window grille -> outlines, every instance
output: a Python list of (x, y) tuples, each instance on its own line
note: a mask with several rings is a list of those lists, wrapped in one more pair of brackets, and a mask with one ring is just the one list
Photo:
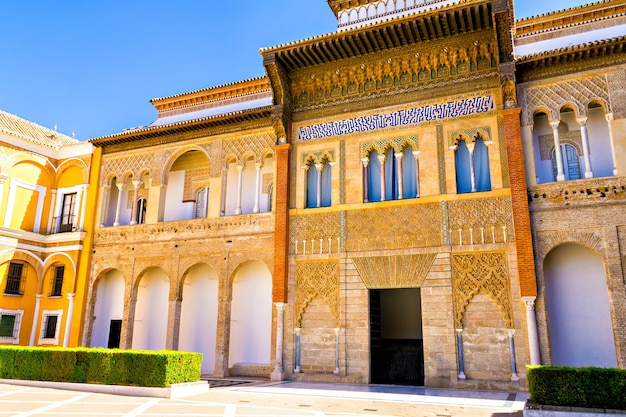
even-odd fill
[(64, 275), (64, 266), (60, 265), (55, 267), (54, 275), (50, 281), (51, 285), (50, 284), (50, 289), (49, 296), (62, 296), (62, 290)]
[(42, 338), (47, 339), (55, 339), (56, 337), (56, 332), (58, 316), (54, 315), (48, 315), (47, 317), (46, 315), (45, 323), (43, 331)]
[(24, 283), (25, 281), (22, 276), (24, 268), (24, 264), (15, 262), (10, 262), (9, 267), (8, 275), (7, 276), (5, 289), (4, 293), (12, 295), (23, 295), (24, 289)]

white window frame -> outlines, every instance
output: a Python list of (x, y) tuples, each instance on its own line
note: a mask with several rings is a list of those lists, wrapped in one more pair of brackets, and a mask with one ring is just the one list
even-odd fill
[(0, 317), (4, 315), (11, 315), (16, 316), (16, 321), (18, 321), (17, 326), (17, 331), (14, 327), (13, 333), (16, 334), (16, 337), (0, 337), (0, 343), (6, 343), (19, 344), (19, 337), (21, 329), (22, 321), (24, 310), (15, 310), (1, 309), (0, 307)]
[[(45, 344), (49, 344), (58, 345), (59, 341), (60, 331), (63, 313), (63, 310), (43, 310), (42, 315), (40, 330), (40, 336), (38, 342), (39, 345)], [(50, 316), (57, 316), (57, 319), (55, 333), (55, 338), (44, 338), (45, 334), (47, 319)]]
[(44, 202), (47, 188), (42, 186), (28, 183), (11, 177), (10, 183), (10, 187), (6, 213), (5, 214), (4, 227), (10, 227), (18, 187), (38, 192), (38, 200), (33, 229), (33, 233), (39, 233)]

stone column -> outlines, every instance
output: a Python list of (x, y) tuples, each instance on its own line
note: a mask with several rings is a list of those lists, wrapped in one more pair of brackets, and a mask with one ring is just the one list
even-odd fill
[(36, 297), (36, 302), (33, 320), (31, 330), (30, 338), (29, 342), (29, 346), (34, 346), (36, 334), (36, 329), (39, 318), (39, 314), (42, 296), (42, 294), (37, 294)]
[(335, 369), (333, 373), (336, 375), (339, 375), (339, 333), (340, 329), (338, 328), (334, 328), (335, 336), (336, 347), (335, 348)]
[(413, 155), (415, 159), (416, 165), (416, 197), (419, 197), (420, 195), (419, 166), (419, 157), (420, 151), (413, 151)]
[(511, 365), (511, 370), (512, 372), (511, 377), (511, 381), (516, 382), (520, 380), (519, 376), (517, 374), (517, 368), (515, 348), (515, 344), (514, 339), (515, 331), (514, 329), (510, 329), (508, 330), (509, 334), (510, 345)]
[(402, 162), (403, 154), (400, 152), (394, 154), (395, 157), (397, 162), (396, 167), (397, 184), (398, 190), (398, 199), (403, 199), (403, 179)]
[(132, 182), (134, 189), (132, 205), (131, 219), (130, 224), (133, 225), (137, 224), (137, 219), (136, 221), (137, 213), (137, 212), (138, 189), (140, 184), (140, 181), (135, 180)]
[(300, 365), (301, 347), (301, 327), (300, 329), (299, 327), (294, 329), (295, 337), (295, 364), (294, 373), (300, 373), (301, 371)]
[(54, 219), (54, 214), (56, 210), (56, 200), (57, 190), (52, 188), (51, 193), (51, 202), (49, 212), (48, 224), (47, 227), (46, 233), (48, 236), (51, 232), (54, 233), (54, 231), (52, 228), (53, 223)]
[(73, 315), (74, 305), (75, 294), (70, 292), (67, 296), (69, 301), (68, 308), (68, 313), (66, 321), (65, 331), (63, 343), (63, 347), (68, 347)]
[(107, 184), (103, 186), (102, 206), (101, 209), (100, 227), (105, 227), (106, 225), (108, 215), (109, 199), (111, 184)]
[(227, 188), (228, 170), (223, 168), (222, 173), (222, 179), (221, 200), (221, 216), (225, 215), (226, 202), (227, 192)]
[(457, 340), (458, 362), (458, 374), (457, 376), (458, 380), (465, 380), (466, 376), (464, 372), (464, 363), (463, 346), (462, 335), (463, 329), (455, 329), (457, 336)]
[(381, 194), (380, 201), (385, 201), (386, 197), (385, 176), (385, 155), (378, 155), (378, 159), (380, 163), (380, 192)]
[(529, 348), (530, 360), (530, 365), (540, 365), (540, 354), (538, 334), (535, 307), (536, 296), (526, 296), (521, 298), (523, 299), (525, 305), (526, 311), (527, 331)]
[(255, 164), (256, 171), (255, 194), (255, 201), (253, 211), (254, 213), (258, 213), (260, 210), (260, 205), (261, 183), (261, 166), (260, 162)]
[(553, 122), (549, 122), (553, 130), (554, 143), (555, 149), (555, 157), (557, 164), (557, 181), (564, 181), (565, 179), (563, 163), (561, 149), (560, 138), (558, 130), (559, 124), (560, 126), (560, 121)]
[(235, 214), (239, 216), (242, 212), (241, 203), (242, 205), (242, 198), (243, 176), (243, 165), (237, 165), (238, 176), (237, 191), (237, 196)]
[(84, 184), (83, 186), (82, 184), (82, 197), (81, 210), (79, 222), (78, 227), (80, 232), (84, 230), (85, 215), (87, 210), (87, 197), (89, 185), (88, 184)]
[(609, 137), (611, 146), (613, 165), (613, 174), (614, 176), (618, 176), (617, 162), (617, 158), (615, 150), (614, 137), (612, 130), (612, 122), (614, 119), (613, 113), (608, 113), (605, 115), (608, 125)]
[(368, 172), (369, 158), (364, 158), (362, 159), (361, 159), (363, 166), (363, 202), (367, 203), (368, 201), (369, 203), (368, 194), (368, 187), (369, 189), (368, 180)]
[(316, 194), (316, 207), (321, 207), (322, 187), (322, 163), (317, 163), (319, 164), (315, 164), (317, 180)]
[(475, 167), (474, 165), (473, 154), (476, 145), (475, 142), (471, 142), (473, 143), (466, 143), (469, 153), (470, 174), (471, 184), (471, 191), (474, 192), (476, 191)]
[(271, 381), (280, 381), (284, 380), (286, 376), (283, 367), (283, 333), (284, 311), (286, 307), (286, 303), (278, 302), (274, 303), (277, 312), (276, 325), (276, 356), (275, 367), (271, 375)]
[(588, 132), (586, 127), (587, 117), (579, 118), (576, 119), (580, 127), (583, 149), (583, 154), (585, 163), (585, 167), (584, 178), (593, 178), (593, 174), (591, 166), (590, 155), (590, 151), (588, 137)]
[(118, 226), (120, 225), (119, 220), (121, 209), (122, 200), (124, 187), (124, 184), (120, 183), (116, 183), (116, 185), (118, 189), (118, 196), (116, 209), (115, 218), (113, 226)]
[(306, 165), (301, 168), (304, 170), (304, 194), (304, 208), (308, 208), (308, 192), (309, 194), (308, 188), (309, 184), (308, 183), (308, 174), (310, 167), (310, 165)]

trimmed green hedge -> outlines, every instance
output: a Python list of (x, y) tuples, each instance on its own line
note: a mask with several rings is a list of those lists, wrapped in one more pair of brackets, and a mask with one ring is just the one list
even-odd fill
[(563, 406), (589, 408), (612, 409), (626, 410), (626, 369), (602, 368), (591, 367), (585, 368), (547, 366), (527, 366), (527, 375), (531, 402), (542, 405)]
[(0, 378), (46, 381), (93, 383), (111, 385), (128, 385), (150, 387), (168, 387), (172, 384), (200, 381), (202, 354), (193, 352), (165, 351), (142, 351), (96, 348), (47, 348), (12, 346), (0, 346)]

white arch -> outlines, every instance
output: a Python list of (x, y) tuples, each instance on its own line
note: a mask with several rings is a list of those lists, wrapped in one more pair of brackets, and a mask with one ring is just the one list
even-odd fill
[(211, 267), (205, 264), (192, 266), (185, 275), (182, 292), (179, 344), (178, 349), (182, 351), (195, 351), (203, 354), (203, 360), (200, 372), (205, 375), (214, 373), (218, 308), (218, 297), (219, 281), (216, 271)]
[(92, 347), (108, 347), (108, 343), (110, 335), (111, 323), (114, 320), (123, 320), (124, 304), (125, 280), (119, 270), (114, 269), (109, 271), (98, 281), (97, 288), (95, 292), (95, 303), (93, 315), (93, 320), (90, 345)]
[(608, 294), (606, 273), (602, 258), (592, 250), (579, 244), (565, 244), (556, 247), (547, 255), (543, 263), (545, 282), (545, 294), (553, 365), (613, 367), (617, 366), (615, 343)]
[(235, 274), (233, 282), (231, 309), (229, 367), (239, 363), (268, 365), (270, 361), (272, 313), (272, 279), (270, 271), (265, 264), (259, 261), (250, 261), (240, 266)]
[(151, 268), (144, 272), (138, 284), (133, 327), (133, 332), (132, 349), (138, 349), (159, 350), (165, 348), (167, 331), (169, 306), (169, 279), (165, 272), (160, 268)]

